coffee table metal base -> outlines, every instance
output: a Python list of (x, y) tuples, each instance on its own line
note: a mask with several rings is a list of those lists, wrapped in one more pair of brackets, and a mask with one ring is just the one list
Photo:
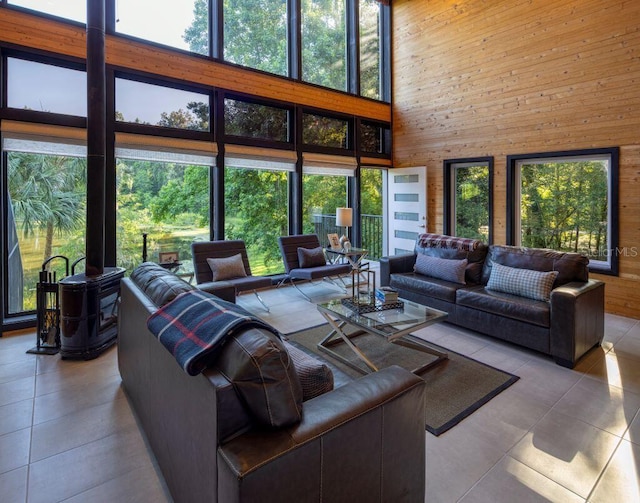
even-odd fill
[[(331, 347), (344, 342), (357, 357), (361, 361), (369, 368), (371, 373), (379, 370), (377, 366), (357, 347), (352, 340), (363, 334), (368, 333), (366, 330), (360, 329), (348, 335), (342, 330), (348, 323), (345, 321), (337, 321), (324, 312), (320, 312), (332, 328), (331, 332), (317, 344), (318, 349), (324, 352), (348, 366), (363, 374), (368, 374), (366, 370), (334, 351)], [(411, 370), (414, 374), (419, 374), (447, 359), (448, 355), (433, 348), (428, 346), (419, 339), (409, 334), (396, 338), (388, 339), (389, 343), (400, 345), (415, 350), (436, 356), (436, 359)]]

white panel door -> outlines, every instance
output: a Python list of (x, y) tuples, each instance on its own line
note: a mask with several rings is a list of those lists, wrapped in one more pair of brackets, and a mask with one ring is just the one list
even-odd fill
[(427, 174), (425, 166), (408, 168), (392, 169), (388, 170), (388, 242), (389, 248), (387, 252), (391, 255), (408, 252), (413, 252), (416, 240), (419, 234), (426, 232), (427, 212)]

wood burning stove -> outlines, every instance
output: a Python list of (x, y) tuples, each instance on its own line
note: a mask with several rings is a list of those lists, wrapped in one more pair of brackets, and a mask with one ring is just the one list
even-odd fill
[(118, 267), (106, 267), (101, 275), (88, 276), (83, 273), (66, 277), (59, 282), (61, 347), (59, 352), (63, 358), (81, 358), (87, 360), (97, 357), (105, 350), (115, 343), (117, 339), (117, 313), (120, 288), (120, 281), (124, 275), (125, 269)]

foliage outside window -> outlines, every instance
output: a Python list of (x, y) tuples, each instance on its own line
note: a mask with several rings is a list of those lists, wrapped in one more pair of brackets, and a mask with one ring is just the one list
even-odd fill
[(360, 126), (360, 148), (362, 152), (381, 154), (389, 154), (388, 141), (390, 134), (390, 128), (388, 127), (365, 122), (363, 121)]
[(8, 4), (23, 7), (47, 14), (83, 23), (86, 23), (86, 8), (87, 4), (86, 0), (67, 0), (61, 1), (25, 0), (8, 0)]
[(226, 0), (224, 4), (224, 59), (230, 62), (275, 74), (284, 76), (288, 75), (287, 54), (287, 0)]
[(570, 153), (542, 154), (526, 156), (509, 156), (508, 161), (509, 170), (513, 220), (510, 234), (514, 244), (587, 254), (590, 260), (590, 268), (598, 272), (617, 273), (617, 259), (619, 254), (626, 252), (617, 247), (617, 187), (618, 149), (595, 149)]
[[(8, 57), (7, 62), (7, 105), (12, 108), (80, 116), (86, 117), (87, 112), (86, 85), (86, 72), (49, 64)], [(46, 82), (46, 85), (30, 85), (30, 84)]]
[(209, 95), (120, 78), (116, 78), (116, 120), (120, 121), (173, 128), (203, 131), (209, 131), (210, 123)]
[(117, 264), (130, 271), (142, 262), (142, 234), (148, 234), (148, 261), (158, 261), (160, 252), (177, 252), (182, 265), (179, 272), (193, 271), (191, 259), (191, 242), (195, 240), (209, 240), (209, 166), (204, 166), (140, 160), (117, 159), (116, 168), (117, 192), (116, 196), (117, 212)]
[[(36, 310), (36, 287), (43, 262), (53, 255), (64, 255), (72, 262), (85, 255), (86, 171), (86, 159), (78, 157), (7, 151), (7, 175), (10, 210), (13, 216), (13, 226), (10, 220), (5, 222), (9, 236), (17, 235), (17, 246), (8, 251), (8, 313), (14, 315)], [(50, 271), (60, 279), (66, 275), (64, 261), (51, 262)]]
[(492, 212), (492, 180), (493, 158), (482, 158), (465, 160), (445, 161), (445, 233), (460, 237), (483, 240), (486, 244), (492, 242), (491, 216)]
[(380, 32), (380, 15), (381, 3), (377, 0), (360, 0), (359, 7), (360, 35), (360, 95), (366, 97), (376, 99), (381, 99), (381, 76), (380, 67), (381, 63), (380, 58), (381, 41)]
[(384, 244), (383, 205), (384, 194), (383, 189), (384, 187), (383, 180), (385, 173), (384, 169), (364, 168), (360, 169), (361, 177), (361, 225), (362, 247), (368, 250), (368, 259), (377, 259), (383, 256), (385, 252), (383, 248)]
[(304, 113), (302, 121), (302, 139), (304, 144), (345, 149), (349, 148), (348, 135), (349, 128), (347, 120), (340, 119), (309, 113)]
[(254, 138), (284, 142), (288, 142), (289, 120), (289, 112), (285, 109), (227, 98), (224, 101), (224, 108), (225, 134), (250, 138)]
[(347, 90), (346, 67), (346, 0), (301, 0), (302, 24), (302, 80), (329, 88), (345, 91)]
[(225, 239), (241, 239), (245, 241), (252, 274), (257, 275), (279, 274), (285, 270), (277, 242), (278, 237), (288, 235), (288, 172), (262, 169), (248, 169), (225, 166)]
[(208, 14), (209, 4), (208, 0), (116, 0), (116, 32), (136, 37), (153, 42), (180, 49), (190, 50), (199, 54), (208, 55), (208, 43), (209, 37)]
[(341, 176), (306, 174), (303, 178), (303, 233), (317, 233), (321, 244), (327, 242), (327, 233), (333, 233), (344, 234), (345, 228), (336, 228), (336, 208), (347, 206), (347, 176)]

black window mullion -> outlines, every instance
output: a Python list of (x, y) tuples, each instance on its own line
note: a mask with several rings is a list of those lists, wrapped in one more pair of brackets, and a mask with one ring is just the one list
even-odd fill
[(359, 36), (359, 0), (347, 0), (346, 5), (347, 10), (346, 15), (347, 28), (346, 33), (346, 43), (347, 53), (346, 58), (347, 70), (347, 92), (357, 95), (360, 95), (360, 60), (359, 55), (360, 51)]
[(301, 81), (302, 75), (302, 29), (301, 0), (287, 0), (287, 13), (289, 22), (288, 33), (288, 77)]

